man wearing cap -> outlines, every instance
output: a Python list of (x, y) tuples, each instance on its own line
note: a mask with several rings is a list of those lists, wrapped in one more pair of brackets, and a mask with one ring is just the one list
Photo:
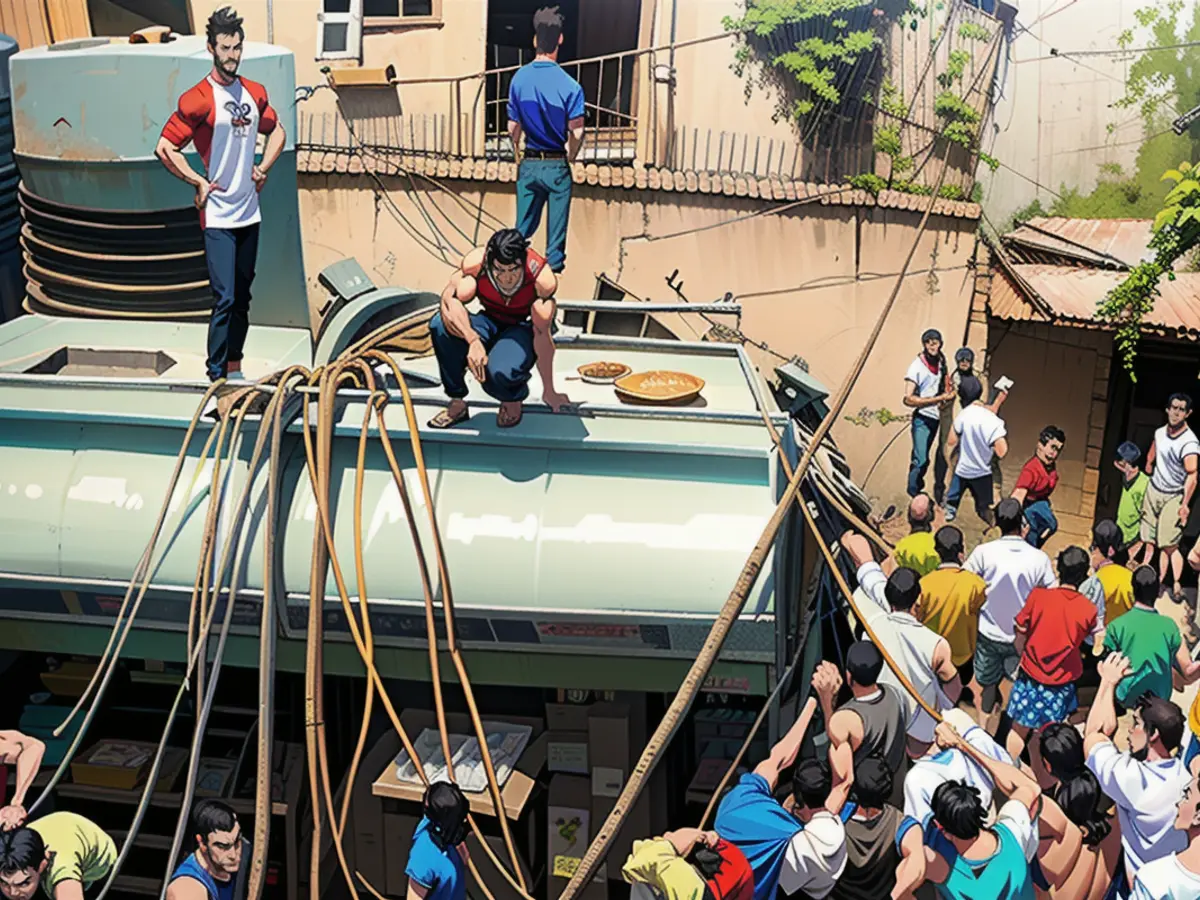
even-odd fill
[[(935, 329), (927, 329), (922, 336), (922, 350), (909, 367), (905, 376), (905, 392), (903, 403), (913, 411), (911, 425), (913, 446), (907, 482), (907, 493), (911, 498), (923, 493), (925, 476), (929, 466), (931, 450), (939, 432), (942, 405), (952, 401), (955, 394), (948, 388), (948, 375), (941, 333)], [(940, 455), (935, 463), (934, 484), (939, 486), (944, 480), (946, 464)]]

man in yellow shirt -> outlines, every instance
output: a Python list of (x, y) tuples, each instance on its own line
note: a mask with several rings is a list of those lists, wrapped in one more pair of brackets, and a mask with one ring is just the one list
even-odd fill
[(705, 832), (695, 828), (683, 828), (649, 840), (634, 841), (633, 850), (622, 869), (623, 879), (633, 886), (631, 893), (632, 900), (644, 900), (648, 895), (659, 900), (752, 900), (754, 885), (753, 874), (744, 856), (738, 848), (722, 839), (713, 831)]
[(32, 900), (39, 886), (50, 900), (83, 900), (85, 889), (107, 877), (116, 860), (117, 854), (114, 842), (99, 826), (84, 817), (68, 812), (55, 812), (24, 826), (0, 833), (0, 892), (9, 900)]
[(961, 568), (965, 557), (964, 536), (955, 526), (944, 526), (933, 537), (940, 565), (921, 579), (918, 617), (924, 625), (945, 638), (951, 649), (951, 658), (964, 685), (970, 684), (978, 704), (981, 695), (980, 688), (974, 681), (973, 661), (977, 639), (979, 614), (987, 599), (987, 584), (980, 576)]
[(1099, 522), (1093, 530), (1092, 555), (1093, 574), (1081, 587), (1081, 592), (1098, 606), (1098, 628), (1106, 628), (1132, 608), (1134, 602), (1132, 582), (1133, 574), (1127, 567), (1116, 563), (1115, 559), (1124, 542), (1122, 531), (1115, 521), (1107, 519)]
[(894, 568), (910, 568), (922, 577), (935, 570), (940, 563), (934, 544), (932, 530), (935, 508), (932, 500), (927, 494), (921, 493), (914, 497), (910, 502), (907, 513), (910, 533), (899, 541), (893, 550)]

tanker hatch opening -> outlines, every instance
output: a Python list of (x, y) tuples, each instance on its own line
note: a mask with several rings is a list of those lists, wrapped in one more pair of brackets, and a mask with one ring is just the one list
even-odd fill
[(176, 360), (161, 351), (98, 349), (70, 347), (61, 347), (24, 371), (28, 374), (59, 375), (64, 376), (124, 378), (135, 377), (157, 378), (176, 365)]

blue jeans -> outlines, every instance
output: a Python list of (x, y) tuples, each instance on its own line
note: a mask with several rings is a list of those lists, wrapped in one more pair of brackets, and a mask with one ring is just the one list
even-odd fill
[(1026, 536), (1026, 542), (1040, 549), (1053, 534), (1057, 532), (1058, 523), (1048, 500), (1042, 500), (1028, 504), (1024, 509), (1025, 520), (1029, 526), (1029, 530)]
[(565, 265), (565, 253), (572, 188), (571, 169), (566, 159), (525, 159), (520, 163), (517, 182), (517, 229), (528, 239), (536, 232), (540, 224), (543, 207), (548, 204), (546, 258), (551, 271), (561, 272)]
[[(907, 486), (907, 492), (910, 497), (915, 497), (923, 491), (925, 476), (929, 466), (931, 449), (937, 439), (940, 427), (940, 419), (934, 419), (915, 412), (912, 417), (911, 426), (913, 444)], [(940, 467), (935, 464), (935, 478)]]
[(952, 478), (946, 497), (946, 521), (950, 522), (956, 517), (959, 504), (964, 492), (969, 491), (972, 496), (978, 517), (988, 524), (992, 525), (992, 514), (993, 484), (991, 475), (974, 478), (963, 478), (956, 474)]
[[(471, 326), (480, 337), (487, 352), (486, 379), (482, 386), (485, 392), (499, 402), (522, 402), (529, 396), (528, 384), (536, 358), (534, 350), (532, 325), (529, 321), (511, 326), (501, 323), (484, 313), (470, 314)], [(448, 396), (455, 399), (465, 398), (469, 392), (466, 380), (468, 343), (448, 331), (439, 312), (430, 320), (430, 330), (443, 388)]]
[(228, 363), (241, 360), (248, 329), (248, 312), (251, 300), (251, 288), (255, 275), (260, 225), (254, 224), (234, 229), (204, 228), (204, 240), (206, 259), (214, 302), (208, 330), (206, 372), (211, 382), (227, 375)]

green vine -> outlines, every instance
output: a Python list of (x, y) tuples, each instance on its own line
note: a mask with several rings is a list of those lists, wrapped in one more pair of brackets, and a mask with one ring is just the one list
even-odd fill
[(944, 122), (942, 136), (948, 140), (970, 149), (975, 141), (977, 128), (981, 116), (977, 111), (951, 90), (944, 90), (935, 100), (934, 106), (936, 115)]
[(886, 426), (894, 422), (908, 422), (911, 418), (910, 414), (897, 415), (885, 407), (875, 410), (863, 407), (854, 415), (847, 415), (843, 417), (846, 421), (860, 427), (869, 427), (873, 424), (877, 423), (882, 426)]
[(946, 70), (936, 76), (938, 83), (945, 89), (949, 89), (953, 83), (961, 81), (967, 65), (971, 59), (971, 54), (961, 50), (954, 50), (949, 53)]
[(983, 26), (976, 23), (965, 22), (958, 28), (958, 37), (978, 41), (986, 41), (990, 40), (991, 36), (988, 30)]
[(1000, 167), (1000, 160), (984, 152), (980, 151), (978, 155), (979, 162), (987, 166), (990, 171), (994, 172)]
[(1165, 173), (1161, 179), (1174, 182), (1175, 186), (1167, 195), (1153, 223), (1153, 235), (1148, 245), (1155, 257), (1133, 267), (1122, 281), (1098, 304), (1097, 317), (1117, 325), (1115, 343), (1131, 380), (1137, 382), (1134, 363), (1142, 325), (1146, 315), (1152, 310), (1160, 281), (1164, 275), (1170, 280), (1175, 280), (1174, 264), (1200, 244), (1200, 170), (1185, 162)]
[(850, 177), (849, 182), (855, 188), (866, 191), (876, 198), (882, 190), (887, 189), (887, 183), (885, 179), (873, 173), (864, 173)]

